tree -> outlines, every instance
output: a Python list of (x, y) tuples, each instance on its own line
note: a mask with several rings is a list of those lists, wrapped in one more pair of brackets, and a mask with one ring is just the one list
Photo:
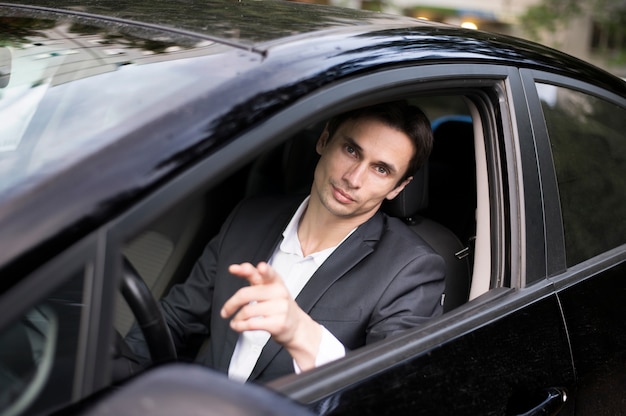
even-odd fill
[(530, 6), (527, 10), (520, 18), (520, 22), (526, 31), (533, 37), (540, 39), (542, 32), (554, 33), (569, 23), (572, 19), (580, 16), (584, 13), (590, 15), (593, 20), (602, 26), (613, 26), (621, 24), (626, 16), (626, 0), (540, 0), (537, 4)]
[[(524, 14), (519, 17), (521, 26), (528, 36), (538, 41), (551, 44), (556, 47), (554, 40), (558, 38), (558, 34), (565, 32), (572, 20), (584, 15), (589, 17), (589, 23), (591, 27), (591, 37), (589, 47), (596, 57), (601, 58), (607, 67), (620, 68), (618, 72), (624, 72), (626, 61), (626, 0), (540, 0), (537, 4), (530, 6)], [(546, 40), (545, 35), (553, 37), (552, 42)]]

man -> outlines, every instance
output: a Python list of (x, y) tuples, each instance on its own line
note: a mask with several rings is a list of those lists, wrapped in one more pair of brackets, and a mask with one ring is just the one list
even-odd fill
[[(209, 349), (199, 360), (240, 380), (267, 381), (289, 373), (307, 370), (341, 357), (349, 350), (416, 326), (441, 313), (440, 297), (443, 291), (445, 267), (442, 259), (422, 240), (399, 221), (378, 212), (382, 202), (397, 196), (412, 179), (412, 175), (427, 158), (432, 146), (432, 135), (428, 121), (420, 110), (403, 102), (394, 102), (351, 111), (330, 120), (315, 147), (320, 156), (310, 194), (305, 200), (290, 198), (258, 198), (243, 202), (234, 210), (220, 232), (208, 245), (185, 283), (175, 286), (161, 303), (176, 346), (182, 348), (197, 334), (210, 337)], [(136, 342), (131, 333), (130, 346)]]

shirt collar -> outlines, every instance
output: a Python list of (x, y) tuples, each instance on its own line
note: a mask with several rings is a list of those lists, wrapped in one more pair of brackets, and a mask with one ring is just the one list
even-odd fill
[[(299, 256), (300, 258), (304, 258), (300, 242), (297, 233), (299, 223), (309, 203), (310, 196), (306, 196), (308, 197), (302, 202), (283, 232), (283, 239), (279, 247), (282, 252)], [(315, 253), (311, 253), (307, 258), (311, 258), (319, 266), (333, 253), (336, 248), (356, 230), (354, 227), (338, 245), (331, 247)]]
[(300, 205), (283, 232), (283, 239), (280, 245), (280, 250), (286, 253), (299, 255), (300, 257), (304, 257), (302, 251), (300, 243), (297, 235), (297, 231), (300, 220), (308, 205), (310, 197), (309, 195)]

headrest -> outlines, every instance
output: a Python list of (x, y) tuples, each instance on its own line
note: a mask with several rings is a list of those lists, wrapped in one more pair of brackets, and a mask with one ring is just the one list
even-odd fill
[(426, 163), (413, 175), (413, 179), (409, 183), (397, 197), (392, 200), (388, 200), (384, 201), (382, 208), (384, 212), (391, 216), (401, 218), (408, 218), (414, 216), (428, 207), (428, 167)]

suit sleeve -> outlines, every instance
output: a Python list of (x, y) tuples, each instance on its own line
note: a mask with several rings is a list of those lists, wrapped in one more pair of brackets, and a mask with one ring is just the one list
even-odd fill
[(430, 252), (422, 252), (422, 254), (408, 262), (394, 277), (378, 301), (371, 316), (367, 332), (366, 343), (372, 343), (401, 332), (422, 325), (430, 318), (441, 315), (443, 311), (441, 297), (444, 290), (445, 266), (444, 260), (437, 254)]
[(219, 239), (214, 237), (205, 248), (202, 254), (195, 264), (187, 280), (183, 283), (175, 285), (160, 303), (173, 338), (177, 350), (184, 349), (193, 337), (209, 335), (209, 325), (212, 306), (216, 261), (216, 251)]
[[(228, 218), (217, 235), (209, 241), (185, 282), (173, 286), (169, 293), (160, 301), (160, 305), (174, 342), (177, 352), (184, 355), (185, 351), (198, 340), (203, 339), (209, 334), (211, 311), (219, 249), (235, 215), (235, 210)], [(125, 339), (125, 340), (139, 360), (144, 364), (150, 363), (148, 350), (140, 330), (135, 324)]]

